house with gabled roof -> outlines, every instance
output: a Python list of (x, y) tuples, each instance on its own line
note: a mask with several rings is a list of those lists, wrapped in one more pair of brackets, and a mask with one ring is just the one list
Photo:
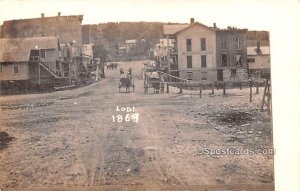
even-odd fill
[(257, 46), (248, 46), (247, 49), (247, 59), (249, 70), (250, 75), (254, 76), (258, 76), (258, 77), (265, 73), (270, 73), (270, 47), (268, 46), (261, 46), (261, 45), (260, 41), (257, 41)]
[(196, 81), (207, 80), (216, 81), (216, 32), (209, 27), (199, 22), (195, 22), (192, 18), (189, 25), (184, 24), (180, 25), (168, 26), (164, 26), (164, 34), (169, 38), (175, 39), (175, 49), (170, 51), (170, 56), (171, 74), (176, 75), (182, 78)]
[(246, 35), (247, 29), (238, 29), (234, 28), (226, 29), (219, 29), (214, 22), (214, 27), (209, 27), (201, 23), (197, 22), (196, 23), (192, 17), (190, 24), (163, 25), (163, 27), (165, 36), (169, 39), (175, 39), (174, 48), (169, 48), (169, 53), (168, 53), (170, 65), (170, 73), (181, 78), (197, 81), (207, 80), (212, 82), (223, 81), (241, 80), (247, 77), (247, 65), (246, 58), (247, 54), (246, 43)]
[(67, 82), (72, 76), (76, 75), (77, 71), (78, 62), (74, 62), (78, 55), (73, 55), (69, 45), (61, 47), (59, 40), (55, 37), (36, 37), (32, 38), (14, 38), (0, 39), (0, 78), (1, 88), (12, 83), (18, 86), (23, 87), (55, 85), (58, 81), (60, 83)]

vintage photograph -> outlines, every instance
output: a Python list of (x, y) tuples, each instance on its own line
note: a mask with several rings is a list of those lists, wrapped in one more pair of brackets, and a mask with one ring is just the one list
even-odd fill
[[(248, 19), (237, 11), (236, 17), (232, 13), (238, 7), (218, 1), (219, 7), (204, 1), (167, 1), (163, 3), (131, 0), (123, 1), (17, 1), (0, 1), (0, 59), (0, 190), (73, 190), (136, 191), (140, 190), (159, 191), (275, 191), (274, 160), (276, 153), (273, 141), (272, 95), (271, 70), (272, 66), (270, 33), (255, 15), (255, 8), (251, 8), (254, 20)], [(4, 7), (12, 9), (3, 13)], [(180, 14), (181, 9), (187, 9)]]

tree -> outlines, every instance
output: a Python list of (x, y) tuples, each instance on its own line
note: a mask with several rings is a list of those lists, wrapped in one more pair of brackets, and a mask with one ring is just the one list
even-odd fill
[(100, 62), (103, 63), (105, 63), (107, 58), (107, 52), (104, 47), (103, 45), (94, 45), (93, 48), (93, 53), (94, 57), (99, 58), (100, 58)]

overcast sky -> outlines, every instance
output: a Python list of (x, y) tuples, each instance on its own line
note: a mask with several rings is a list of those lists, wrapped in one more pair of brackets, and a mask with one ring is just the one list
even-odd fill
[(255, 30), (267, 30), (273, 26), (277, 19), (282, 19), (283, 13), (294, 14), (292, 13), (299, 10), (299, 1), (295, 0), (248, 0), (246, 1), (228, 0), (141, 0), (54, 0), (0, 0), (0, 25), (4, 20), (9, 20), (40, 17), (41, 13), (45, 13), (45, 16), (55, 16), (59, 11), (64, 15), (73, 15), (84, 14), (83, 24), (95, 24), (105, 22), (138, 21), (151, 21), (174, 22), (189, 22), (190, 17), (194, 17), (196, 21), (212, 26), (215, 21), (219, 27), (235, 26), (241, 28), (249, 28)]

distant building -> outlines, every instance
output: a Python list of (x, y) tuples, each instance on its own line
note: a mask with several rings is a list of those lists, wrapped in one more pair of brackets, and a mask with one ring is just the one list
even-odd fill
[(175, 40), (173, 39), (160, 39), (158, 44), (156, 44), (156, 48), (167, 47), (172, 48), (170, 47), (174, 47), (175, 43)]
[(261, 46), (261, 43), (258, 41), (256, 46), (247, 47), (247, 60), (249, 68), (250, 75), (253, 76), (261, 76), (262, 73), (270, 73), (270, 47), (268, 46)]
[(132, 51), (132, 48), (136, 46), (137, 40), (135, 39), (129, 39), (131, 40), (126, 40), (125, 43), (125, 45), (128, 53), (131, 49)]
[(86, 69), (91, 62), (92, 62), (93, 58), (93, 44), (91, 43), (89, 44), (83, 44), (82, 49), (82, 62), (85, 67)]
[[(166, 38), (167, 39), (171, 39), (174, 45), (174, 47), (168, 49), (170, 58), (170, 72), (172, 75), (179, 76), (179, 70), (178, 65), (179, 67), (178, 54), (178, 46), (176, 33), (184, 29), (190, 25), (188, 24), (172, 24), (170, 25), (163, 25), (163, 29), (164, 35)], [(160, 58), (156, 58), (156, 60), (162, 59)]]
[(0, 38), (20, 38), (35, 37), (39, 37), (54, 36), (60, 39), (61, 43), (67, 43), (75, 41), (81, 46), (82, 44), (82, 26), (81, 24), (83, 19), (83, 15), (76, 15), (62, 16), (60, 11), (57, 16), (51, 17), (47, 17), (42, 13), (40, 18), (27, 19), (4, 21), (1, 29)]

